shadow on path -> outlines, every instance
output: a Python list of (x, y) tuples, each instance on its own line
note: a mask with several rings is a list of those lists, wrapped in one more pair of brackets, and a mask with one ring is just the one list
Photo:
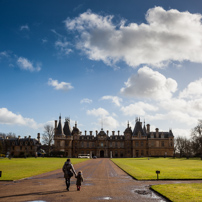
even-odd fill
[[(67, 191), (65, 190), (61, 191), (52, 191), (40, 192), (26, 193), (22, 194), (18, 194), (6, 196), (1, 196), (0, 199), (2, 199), (14, 197), (28, 196), (33, 195), (48, 195), (62, 193), (67, 193)], [(74, 191), (69, 191), (72, 192), (76, 192), (76, 190)]]

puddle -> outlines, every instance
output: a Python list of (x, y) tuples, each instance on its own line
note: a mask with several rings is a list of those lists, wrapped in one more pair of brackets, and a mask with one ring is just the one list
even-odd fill
[(84, 183), (84, 185), (88, 186), (92, 186), (94, 184), (88, 183)]
[(36, 200), (32, 201), (26, 201), (29, 202), (45, 202), (47, 201), (39, 200)]
[(96, 199), (100, 200), (111, 200), (113, 198), (109, 197), (101, 197)]
[(136, 189), (134, 192), (140, 195), (141, 195), (146, 198), (155, 199), (159, 202), (166, 202), (166, 200), (164, 200), (159, 196), (150, 190), (145, 189), (141, 189), (140, 191), (140, 189)]

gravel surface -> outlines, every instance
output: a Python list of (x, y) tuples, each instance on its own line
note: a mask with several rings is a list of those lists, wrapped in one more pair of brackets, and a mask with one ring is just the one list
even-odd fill
[[(77, 191), (74, 176), (71, 179), (71, 184), (69, 193), (66, 189), (64, 177), (61, 169), (29, 178), (12, 182), (0, 181), (0, 202), (37, 202), (52, 202), (75, 201), (73, 202), (82, 201), (122, 201), (153, 202), (165, 202), (165, 199), (157, 195), (149, 189), (149, 185), (159, 184), (186, 183), (193, 183), (190, 181), (138, 181), (132, 178), (114, 164), (110, 159), (103, 158), (93, 159), (78, 164), (74, 166), (76, 171), (82, 170), (84, 178), (84, 182), (81, 187), (81, 191)], [(202, 182), (201, 180), (195, 182)]]

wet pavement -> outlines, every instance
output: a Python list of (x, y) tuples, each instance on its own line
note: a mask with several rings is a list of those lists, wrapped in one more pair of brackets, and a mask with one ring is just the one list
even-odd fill
[[(138, 181), (129, 176), (119, 168), (109, 159), (92, 159), (78, 164), (74, 166), (77, 172), (82, 169), (84, 177), (84, 182), (81, 187), (81, 191), (76, 191), (76, 185), (74, 175), (71, 179), (70, 191), (67, 193), (65, 183), (63, 176), (62, 169), (50, 172), (29, 178), (12, 182), (4, 182), (0, 181), (0, 201), (5, 202), (36, 202), (75, 201), (117, 201), (158, 202), (166, 202), (167, 200), (153, 192), (153, 191), (149, 189), (151, 185), (160, 184), (185, 183), (192, 183), (192, 181), (144, 181)], [(201, 182), (201, 180), (197, 181), (195, 179), (194, 183)]]

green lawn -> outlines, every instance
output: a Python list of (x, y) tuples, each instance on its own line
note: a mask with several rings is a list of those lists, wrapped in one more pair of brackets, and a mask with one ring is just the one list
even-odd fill
[(156, 170), (160, 171), (159, 179), (202, 179), (202, 161), (198, 158), (190, 159), (180, 158), (182, 159), (164, 158), (150, 158), (150, 160), (147, 159), (149, 158), (123, 158), (121, 159), (112, 159), (112, 161), (124, 170), (129, 174), (135, 178), (139, 180), (152, 180), (157, 179)]
[[(66, 158), (43, 158), (39, 157), (41, 158), (13, 158), (10, 160), (7, 158), (0, 159), (0, 171), (2, 171), (2, 176), (0, 180), (16, 180), (29, 177), (40, 174), (58, 169), (62, 169), (63, 164), (66, 160)], [(88, 159), (78, 159), (74, 158), (70, 161), (74, 164), (84, 161)]]
[(151, 188), (165, 196), (169, 199), (174, 202), (202, 202), (202, 191), (201, 193), (202, 188), (202, 184), (193, 183), (195, 184), (189, 183), (191, 184), (171, 184), (165, 185), (167, 184), (161, 185), (155, 185), (151, 187)]

